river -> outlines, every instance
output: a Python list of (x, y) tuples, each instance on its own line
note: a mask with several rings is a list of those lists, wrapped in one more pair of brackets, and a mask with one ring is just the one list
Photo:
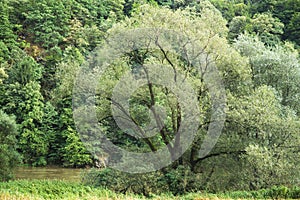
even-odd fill
[(78, 182), (80, 181), (82, 172), (86, 170), (86, 169), (65, 168), (53, 166), (49, 167), (25, 167), (24, 166), (16, 168), (15, 173), (15, 179), (55, 179), (69, 181), (73, 181)]

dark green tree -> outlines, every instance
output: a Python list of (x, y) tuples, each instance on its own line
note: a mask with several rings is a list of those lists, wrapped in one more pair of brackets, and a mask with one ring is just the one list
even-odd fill
[(45, 114), (44, 111), (44, 101), (40, 91), (41, 89), (39, 81), (42, 73), (42, 69), (40, 65), (36, 63), (34, 59), (28, 56), (21, 50), (17, 48), (14, 48), (11, 54), (13, 55), (10, 68), (7, 71), (8, 77), (0, 87), (1, 95), (0, 103), (3, 110), (7, 113), (15, 115), (17, 123), (20, 124), (18, 139), (19, 150), (24, 156), (24, 162), (36, 165), (46, 165), (46, 156), (48, 147), (47, 132), (42, 131), (43, 124), (42, 120)]
[(273, 0), (258, 1), (254, 0), (256, 1), (250, 1), (251, 9), (252, 16), (258, 13), (268, 12), (272, 13), (272, 15), (280, 20), (284, 25), (284, 32), (281, 39), (285, 40), (289, 40), (295, 42), (299, 46), (298, 36), (297, 38), (299, 27), (299, 23), (296, 23), (300, 20), (298, 18), (300, 10), (300, 1), (298, 0), (285, 0), (281, 1)]
[(260, 14), (255, 14), (251, 20), (251, 27), (249, 30), (250, 33), (259, 35), (260, 39), (265, 43), (273, 46), (279, 43), (284, 32), (284, 25), (278, 18), (274, 17), (273, 17), (271, 13), (262, 13)]
[(64, 37), (65, 37), (69, 30), (68, 23), (70, 19), (70, 12), (66, 12), (69, 8), (64, 5), (63, 1), (57, 1), (53, 0), (33, 1), (32, 0), (28, 2), (27, 11), (23, 13), (25, 17), (24, 25), (22, 26), (26, 27), (27, 33), (27, 37), (35, 43), (39, 44), (41, 46), (46, 48), (50, 48), (59, 45), (63, 42)]
[(290, 40), (295, 42), (298, 46), (299, 48), (300, 44), (300, 40), (299, 38), (300, 32), (300, 11), (299, 11), (295, 13), (294, 14), (286, 28), (285, 37)]

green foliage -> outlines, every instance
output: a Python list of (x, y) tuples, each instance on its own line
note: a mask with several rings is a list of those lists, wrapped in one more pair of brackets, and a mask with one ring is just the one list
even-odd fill
[(235, 47), (245, 56), (249, 57), (252, 70), (252, 78), (253, 82), (256, 86), (267, 85), (271, 86), (276, 89), (280, 96), (282, 104), (291, 108), (299, 114), (299, 97), (300, 91), (298, 86), (300, 82), (300, 68), (297, 51), (288, 42), (285, 46), (279, 45), (274, 46), (276, 47), (270, 47), (266, 46), (256, 37), (251, 37), (243, 35), (235, 42)]
[(299, 20), (300, 5), (300, 1), (298, 0), (289, 0), (281, 1), (271, 0), (267, 0), (265, 1), (252, 1), (251, 7), (251, 11), (253, 15), (257, 13), (270, 12), (275, 17), (279, 19), (284, 25), (284, 32), (281, 38), (281, 39), (285, 40), (289, 40), (296, 43), (299, 47), (299, 40), (297, 36), (299, 32), (299, 25), (300, 23), (297, 23), (297, 20)]
[(42, 133), (46, 133), (47, 145), (48, 143), (47, 153), (44, 158), (46, 159), (47, 164), (57, 164), (61, 162), (58, 147), (59, 144), (57, 140), (58, 136), (59, 117), (56, 109), (50, 102), (46, 102), (43, 108), (43, 110), (44, 114), (41, 121), (41, 128), (40, 128)]
[(184, 166), (180, 166), (176, 169), (165, 169), (167, 173), (163, 173), (159, 171), (142, 174), (131, 174), (107, 168), (99, 170), (94, 169), (84, 175), (83, 179), (83, 183), (90, 186), (99, 187), (103, 187), (116, 192), (125, 194), (127, 193), (142, 194), (146, 196), (150, 196), (151, 194), (155, 194), (170, 193), (175, 195), (179, 195), (198, 190), (202, 187), (199, 181), (201, 177), (196, 177), (191, 171), (190, 169)]
[(88, 25), (90, 26), (95, 25), (99, 28), (104, 28), (103, 25), (104, 21), (113, 15), (112, 14), (119, 20), (123, 18), (123, 8), (124, 0), (105, 0), (101, 1), (91, 0), (76, 0), (71, 3), (70, 1), (72, 12), (72, 18), (80, 20), (83, 25)]
[[(227, 116), (228, 122), (226, 126), (226, 143), (232, 140), (231, 149), (245, 149), (244, 153), (234, 162), (240, 163), (239, 174), (241, 176), (232, 177), (236, 182), (236, 188), (241, 187), (251, 189), (257, 189), (270, 187), (274, 185), (296, 184), (298, 178), (290, 178), (299, 176), (297, 146), (299, 139), (298, 130), (300, 125), (298, 117), (288, 109), (284, 108), (281, 104), (275, 90), (266, 86), (262, 86), (257, 88), (251, 96), (242, 97), (232, 99), (232, 97), (228, 95), (228, 102), (235, 102), (234, 104), (230, 103), (230, 110)], [(240, 141), (235, 144), (234, 141)], [(244, 181), (238, 181), (242, 179)]]
[[(150, 52), (145, 55), (145, 61), (139, 61), (135, 56), (134, 52), (122, 60), (116, 61), (110, 69), (103, 76), (99, 83), (99, 88), (97, 89), (98, 101), (98, 113), (99, 121), (106, 131), (112, 141), (119, 143), (133, 149), (139, 147), (142, 151), (157, 148), (171, 140), (175, 134), (179, 125), (174, 124), (180, 119), (175, 118), (181, 114), (175, 114), (177, 104), (172, 94), (168, 94), (167, 89), (156, 86), (153, 87), (155, 94), (153, 99), (157, 105), (167, 107), (167, 112), (169, 117), (165, 131), (166, 137), (159, 135), (154, 137), (149, 141), (137, 141), (130, 137), (126, 139), (126, 135), (116, 127), (115, 123), (111, 121), (110, 102), (106, 99), (109, 99), (114, 86), (122, 75), (128, 70), (134, 71), (136, 65), (151, 64), (161, 63), (166, 64), (166, 60), (170, 59), (170, 62), (174, 64), (178, 70), (184, 70), (187, 66), (180, 68), (186, 64), (182, 62), (175, 56), (164, 56), (160, 50), (154, 53)], [(218, 11), (213, 8), (209, 1), (200, 6), (202, 13), (201, 18), (196, 18), (197, 13), (189, 14), (189, 10), (172, 12), (171, 10), (165, 8), (161, 9), (146, 5), (140, 7), (140, 12), (135, 14), (131, 19), (127, 19), (125, 24), (120, 23), (110, 30), (111, 34), (125, 30), (129, 28), (128, 26), (141, 28), (152, 27), (162, 27), (166, 29), (183, 29), (187, 33), (197, 37), (201, 34), (201, 40), (196, 43), (201, 46), (208, 45), (208, 48), (212, 51), (211, 55), (217, 57), (217, 55), (221, 57), (220, 62), (225, 65), (219, 67), (229, 68), (221, 70), (227, 71), (230, 68), (224, 64), (230, 62), (229, 55), (238, 53), (234, 51), (230, 53), (230, 47), (225, 43), (224, 38), (215, 35), (225, 35), (227, 31), (224, 21)], [(137, 122), (139, 124), (143, 125), (147, 124), (147, 117), (145, 114), (148, 109), (147, 105), (151, 105), (150, 98), (147, 87), (144, 87), (137, 91), (137, 93), (130, 101), (132, 104), (131, 114)], [(198, 81), (198, 77), (187, 70), (184, 72), (189, 73), (188, 80), (193, 83), (195, 87), (199, 87), (204, 84)], [(218, 42), (224, 44), (224, 49), (216, 50), (214, 47)], [(212, 35), (207, 35), (205, 31), (200, 31), (206, 29), (210, 30)], [(243, 70), (245, 66), (241, 66), (239, 70)], [(194, 26), (199, 27), (199, 29), (191, 28)], [(154, 19), (153, 16), (162, 20)], [(183, 24), (177, 23), (181, 20)], [(227, 56), (224, 51), (228, 52)], [(202, 96), (198, 98), (206, 98)], [(101, 119), (109, 119), (105, 121)], [(229, 72), (228, 78), (231, 74)]]
[(76, 131), (72, 128), (68, 126), (68, 129), (61, 133), (66, 136), (66, 143), (63, 150), (62, 149), (63, 156), (64, 166), (69, 167), (82, 167), (88, 165), (92, 165), (92, 161), (90, 153), (87, 151), (79, 136)]
[(26, 55), (24, 51), (20, 51), (22, 50), (15, 48), (17, 49), (13, 49), (11, 53), (14, 54), (13, 57), (13, 64), (10, 68), (7, 73), (8, 73), (9, 79), (7, 79), (7, 83), (13, 83), (11, 84), (18, 83), (22, 85), (25, 85), (29, 83), (34, 81), (38, 81), (41, 77), (42, 73), (42, 66), (36, 63), (36, 61), (31, 57)]
[(250, 23), (250, 19), (245, 16), (236, 16), (230, 21), (229, 26), (229, 30), (228, 37), (230, 41), (232, 41), (236, 38), (241, 34), (248, 30), (249, 28)]
[[(40, 93), (48, 95), (49, 93), (48, 89), (54, 86), (53, 82), (49, 81), (53, 72), (53, 65), (61, 59), (61, 49), (56, 46), (65, 42), (66, 35), (70, 38), (70, 45), (74, 45), (80, 47), (82, 51), (90, 50), (96, 46), (100, 39), (95, 33), (102, 34), (98, 27), (103, 28), (105, 20), (111, 16), (111, 11), (113, 11), (118, 19), (122, 18), (122, 1), (58, 1), (3, 1), (0, 6), (1, 12), (0, 20), (1, 22), (1, 56), (0, 60), (1, 64), (1, 80), (6, 79), (5, 84), (1, 86), (1, 104), (6, 112), (17, 114), (17, 120), (21, 125), (19, 136), (20, 151), (26, 154), (24, 162), (29, 162), (35, 165), (45, 165), (48, 155), (52, 161), (58, 161), (66, 145), (71, 146), (72, 142), (79, 143), (78, 138), (74, 140), (73, 133), (69, 137), (66, 133), (62, 138), (57, 131), (64, 131), (56, 128), (58, 127), (57, 112), (52, 108), (50, 104), (43, 105), (44, 100)], [(22, 29), (17, 30), (21, 40), (29, 45), (20, 45), (30, 56), (15, 47), (11, 49), (11, 45), (17, 38), (13, 32), (13, 28), (18, 27), (17, 22), (23, 25)], [(79, 30), (74, 30), (73, 35), (69, 36), (68, 32), (70, 20), (70, 16), (80, 19), (85, 25), (85, 27), (79, 26)], [(40, 61), (46, 60), (43, 83), (41, 89), (38, 82), (42, 75), (42, 69), (31, 56)], [(42, 46), (49, 49), (46, 53), (46, 55), (42, 55), (43, 49), (39, 47)], [(29, 43), (39, 43), (40, 46), (31, 45)], [(72, 138), (65, 142), (60, 140), (67, 140), (67, 138)], [(64, 92), (71, 88), (64, 88)], [(68, 77), (65, 74), (61, 79)], [(7, 77), (6, 71), (8, 71), (9, 79)], [(10, 24), (11, 19), (15, 24)], [(67, 10), (72, 11), (71, 13), (65, 11)], [(59, 145), (55, 145), (56, 141)]]
[(7, 3), (7, 1), (1, 1), (0, 4), (0, 31), (1, 29), (0, 36), (0, 40), (6, 43), (11, 45), (16, 43), (15, 40), (16, 40), (16, 36), (13, 32), (13, 25), (10, 23), (9, 18), (9, 11)]
[[(203, 191), (203, 185), (201, 185), (201, 178), (194, 175), (190, 170), (183, 166), (178, 167), (180, 168), (171, 170), (165, 174), (159, 172), (155, 172), (144, 174), (129, 174), (111, 169), (108, 168), (99, 170), (97, 169), (93, 169), (83, 175), (82, 184), (92, 187), (106, 188), (115, 192), (127, 194), (127, 193), (142, 194), (149, 197), (156, 195), (169, 194), (176, 194), (173, 198), (178, 197), (183, 198), (185, 197), (180, 195), (189, 193), (190, 194), (195, 191)], [(273, 186), (268, 189), (265, 189), (249, 191), (228, 191), (224, 193), (217, 193), (217, 196), (222, 198), (245, 199), (266, 199), (270, 198), (274, 199), (283, 198), (287, 199), (288, 198), (295, 199), (299, 198), (300, 192), (300, 187)]]
[(295, 161), (292, 157), (282, 158), (286, 155), (291, 153), (284, 149), (283, 149), (265, 146), (261, 147), (262, 146), (255, 146), (251, 145), (246, 149), (247, 153), (247, 157), (246, 158), (249, 164), (249, 173), (245, 174), (253, 174), (251, 179), (249, 175), (248, 180), (251, 182), (250, 189), (258, 189), (271, 187), (272, 185), (291, 184), (295, 184), (295, 180), (290, 180), (290, 177), (298, 176), (296, 170), (300, 170), (295, 166)]
[(273, 0), (266, 0), (262, 1), (258, 0), (253, 0), (251, 1), (250, 1), (252, 5), (251, 6), (251, 10), (253, 13), (262, 12), (269, 12), (267, 11), (271, 12), (274, 11), (276, 4), (279, 1)]
[(0, 181), (6, 181), (12, 178), (13, 169), (19, 164), (20, 160), (20, 156), (17, 151), (16, 148), (17, 142), (16, 138), (17, 134), (17, 125), (15, 121), (15, 117), (14, 116), (10, 116), (5, 113), (1, 110), (0, 111)]
[[(76, 19), (71, 20), (70, 24), (70, 33), (69, 33), (67, 38), (65, 38), (65, 42), (69, 45), (65, 50), (65, 54), (71, 53), (69, 52), (71, 51), (76, 51), (80, 50), (80, 52), (85, 53), (92, 50), (98, 45), (100, 44), (100, 42), (104, 37), (104, 32), (101, 30), (95, 25), (83, 25), (81, 21)], [(72, 46), (77, 47), (73, 49), (71, 48), (73, 47), (70, 46)], [(78, 51), (77, 54), (79, 53)]]
[[(58, 64), (55, 75), (57, 86), (52, 92), (52, 102), (60, 109), (57, 109), (59, 116), (60, 116), (57, 122), (59, 127), (55, 130), (59, 132), (57, 135), (54, 144), (53, 155), (59, 159), (63, 160), (63, 165), (67, 167), (81, 167), (93, 164), (92, 158), (90, 154), (86, 149), (79, 136), (75, 129), (72, 112), (71, 106), (72, 102), (71, 102), (73, 86), (76, 75), (80, 66), (83, 62), (83, 57), (79, 50), (75, 48), (69, 46), (65, 50), (62, 61)], [(57, 152), (55, 156), (55, 151)]]
[(284, 24), (277, 18), (271, 17), (273, 16), (269, 13), (264, 13), (260, 14), (255, 14), (251, 20), (251, 32), (255, 33), (260, 36), (260, 39), (267, 44), (272, 44), (270, 45), (278, 44), (280, 41), (281, 36), (284, 32), (283, 33)]
[(2, 109), (6, 112), (16, 115), (16, 120), (20, 127), (18, 137), (19, 150), (24, 154), (24, 161), (36, 165), (46, 165), (45, 156), (48, 148), (46, 132), (41, 132), (42, 123), (42, 119), (44, 115), (44, 105), (43, 98), (40, 92), (40, 85), (38, 81), (41, 77), (42, 70), (41, 66), (36, 63), (33, 58), (27, 56), (24, 52), (17, 48), (11, 49), (12, 59), (12, 64), (7, 71), (9, 77), (5, 81), (3, 85), (1, 85), (2, 97), (0, 101), (1, 105), (3, 105)]
[(1, 52), (0, 56), (0, 60), (1, 68), (2, 66), (5, 62), (6, 61), (10, 58), (10, 54), (9, 50), (7, 46), (4, 42), (0, 41), (0, 52)]
[(57, 85), (55, 89), (52, 91), (52, 95), (53, 101), (57, 102), (61, 101), (65, 98), (69, 98), (72, 96), (72, 92), (74, 84), (74, 81), (78, 71), (84, 60), (83, 56), (77, 48), (73, 48), (69, 46), (65, 49), (62, 60), (61, 61), (58, 65), (56, 69), (55, 76), (55, 81)]
[(233, 17), (229, 24), (229, 33), (228, 37), (230, 41), (232, 41), (238, 37), (240, 35), (246, 32), (252, 35), (257, 36), (259, 37), (261, 41), (268, 45), (270, 45), (274, 46), (280, 43), (281, 38), (283, 33), (284, 25), (278, 18), (274, 17), (273, 17), (271, 13), (256, 13), (252, 18), (245, 16), (237, 16)]
[(255, 191), (241, 191), (227, 192), (222, 195), (223, 196), (227, 198), (239, 199), (243, 198), (241, 199), (298, 199), (299, 197), (299, 187), (292, 187), (278, 186), (274, 186), (268, 189), (264, 189)]
[(300, 41), (299, 37), (298, 37), (300, 33), (299, 29), (300, 19), (300, 13), (298, 10), (292, 17), (288, 25), (287, 26), (285, 36), (288, 39), (295, 42), (299, 47), (300, 45)]
[(244, 16), (248, 17), (249, 16), (249, 12), (250, 6), (245, 4), (243, 0), (237, 0), (233, 1), (229, 0), (211, 0), (211, 3), (218, 9), (222, 12), (223, 17), (229, 21), (231, 21), (234, 17), (239, 16)]
[(143, 194), (148, 196), (152, 193), (159, 193), (163, 192), (164, 187), (159, 181), (159, 172), (155, 172), (147, 174), (130, 174), (107, 168), (103, 170), (97, 170), (95, 169), (88, 173), (83, 177), (83, 184), (88, 185), (95, 187), (101, 187), (106, 188), (119, 193), (130, 193)]
[(45, 114), (44, 111), (44, 105), (42, 97), (39, 91), (41, 86), (36, 82), (31, 82), (22, 87), (20, 84), (10, 85), (11, 93), (7, 96), (14, 96), (16, 101), (10, 101), (11, 103), (14, 102), (14, 107), (9, 109), (14, 109), (13, 113), (19, 113), (17, 119), (20, 124), (20, 130), (19, 143), (20, 149), (24, 156), (24, 160), (26, 163), (30, 163), (34, 165), (46, 165), (45, 157), (47, 153), (48, 147), (48, 136), (47, 132), (42, 132), (42, 120)]
[(63, 40), (65, 36), (69, 31), (68, 22), (71, 16), (70, 16), (69, 12), (64, 12), (69, 9), (71, 9), (64, 5), (62, 1), (51, 0), (35, 1), (30, 0), (26, 12), (22, 13), (25, 17), (24, 26), (27, 27), (28, 33), (28, 37), (33, 39), (35, 43), (37, 43), (46, 48), (50, 48), (59, 45)]
[[(201, 108), (200, 123), (204, 125), (199, 128), (194, 142), (188, 151), (165, 171), (161, 169), (162, 179), (170, 192), (179, 193), (199, 189), (198, 185), (193, 184), (193, 180), (197, 180), (203, 190), (218, 191), (234, 189), (257, 189), (269, 187), (275, 184), (297, 184), (299, 168), (297, 164), (299, 153), (297, 147), (299, 143), (299, 121), (296, 104), (299, 94), (297, 90), (298, 65), (297, 54), (290, 45), (283, 46), (279, 45), (265, 46), (263, 42), (243, 39), (241, 35), (234, 45), (238, 52), (228, 44), (226, 39), (228, 31), (226, 27), (226, 22), (218, 11), (208, 2), (204, 1), (195, 7), (173, 12), (169, 9), (146, 5), (140, 6), (138, 11), (122, 23), (116, 24), (108, 33), (112, 35), (133, 28), (157, 27), (167, 29), (175, 29), (192, 37), (199, 38), (192, 43), (204, 48), (215, 62), (219, 70), (227, 90), (227, 119), (223, 134), (210, 154), (202, 158), (196, 156), (208, 128), (205, 124), (210, 115), (210, 97), (207, 91), (207, 86), (200, 77), (186, 66), (187, 64), (172, 54), (162, 54), (168, 52), (167, 45), (159, 47), (165, 51), (146, 50), (136, 51), (132, 50), (119, 60), (115, 61), (102, 75), (97, 88), (97, 115), (100, 125), (111, 141), (123, 148), (138, 152), (153, 151), (170, 142), (176, 131), (180, 111), (176, 106), (176, 100), (162, 88), (158, 86), (152, 86), (155, 104), (166, 107), (165, 133), (166, 137), (161, 132), (147, 140), (138, 140), (125, 134), (123, 130), (120, 130), (112, 119), (110, 96), (115, 85), (126, 71), (135, 71), (137, 64), (148, 69), (145, 64), (157, 64), (172, 65), (177, 71), (183, 71), (188, 74), (187, 79), (192, 85), (194, 90), (199, 91), (197, 98)], [(149, 90), (146, 86), (136, 91), (128, 101), (131, 105), (130, 114), (138, 125), (145, 126), (149, 119), (146, 112), (151, 104)], [(256, 16), (248, 21), (244, 18), (246, 22), (241, 29), (248, 28), (262, 33), (280, 34), (282, 25), (278, 20), (267, 14)], [(128, 182), (116, 189), (118, 191), (132, 183)], [(105, 180), (106, 175), (102, 174), (99, 181)], [(291, 89), (286, 97), (286, 88)], [(74, 112), (81, 113), (82, 107)], [(113, 177), (109, 172), (106, 176)], [(181, 164), (185, 170), (181, 171)], [(285, 73), (288, 68), (290, 73)], [(290, 103), (285, 103), (288, 98)], [(291, 103), (291, 98), (296, 103)], [(117, 186), (114, 184), (109, 187)]]

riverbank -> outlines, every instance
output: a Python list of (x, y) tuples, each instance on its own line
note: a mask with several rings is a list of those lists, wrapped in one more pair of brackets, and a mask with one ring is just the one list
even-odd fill
[(217, 194), (210, 194), (205, 192), (191, 193), (181, 196), (174, 196), (170, 194), (156, 195), (152, 195), (148, 197), (132, 194), (120, 194), (101, 188), (95, 188), (83, 185), (77, 182), (73, 182), (57, 180), (17, 180), (13, 181), (0, 183), (0, 200), (42, 200), (46, 199), (63, 200), (83, 200), (81, 199), (90, 200), (108, 200), (112, 199), (117, 200), (149, 199), (156, 200), (192, 200), (215, 199), (288, 199), (300, 199), (300, 187), (289, 188), (283, 187), (274, 187), (270, 189), (250, 192), (236, 191), (238, 192), (229, 192)]

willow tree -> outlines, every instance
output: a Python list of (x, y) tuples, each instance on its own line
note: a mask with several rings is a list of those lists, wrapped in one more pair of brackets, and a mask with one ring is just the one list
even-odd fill
[[(136, 10), (132, 16), (115, 25), (108, 32), (107, 40), (95, 51), (79, 73), (75, 86), (74, 105), (74, 114), (77, 127), (87, 147), (100, 158), (107, 157), (109, 166), (113, 168), (132, 173), (139, 173), (159, 170), (165, 177), (169, 189), (173, 187), (175, 192), (174, 180), (180, 177), (183, 182), (186, 174), (190, 175), (182, 191), (204, 188), (218, 189), (231, 188), (249, 188), (249, 182), (240, 179), (235, 172), (245, 167), (244, 163), (249, 163), (245, 157), (250, 149), (253, 142), (259, 144), (264, 138), (249, 138), (248, 130), (243, 126), (244, 118), (250, 125), (258, 123), (261, 118), (251, 118), (251, 114), (266, 108), (271, 110), (276, 108), (276, 96), (269, 91), (270, 100), (264, 104), (264, 97), (256, 94), (262, 89), (253, 87), (249, 60), (241, 55), (229, 45), (226, 39), (228, 31), (226, 27), (226, 22), (218, 11), (207, 1), (203, 1), (194, 7), (175, 11), (165, 8), (161, 8), (145, 5)], [(269, 125), (276, 122), (266, 118)], [(279, 135), (279, 140), (285, 136), (276, 131)], [(280, 118), (280, 112), (273, 111)], [(263, 131), (273, 132), (272, 128)], [(257, 105), (252, 109), (251, 104)], [(195, 184), (196, 179), (200, 185)], [(238, 113), (243, 114), (243, 119)], [(225, 127), (222, 132), (224, 121)], [(254, 133), (258, 130), (253, 128)], [(224, 120), (227, 113), (228, 118)]]

